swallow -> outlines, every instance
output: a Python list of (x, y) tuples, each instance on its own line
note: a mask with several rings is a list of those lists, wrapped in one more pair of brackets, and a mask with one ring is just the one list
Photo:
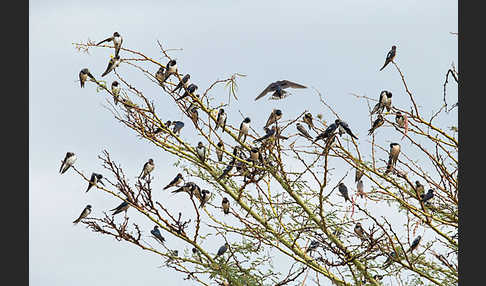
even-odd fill
[(397, 160), (400, 153), (400, 145), (397, 143), (391, 143), (390, 146), (389, 159), (387, 165), (387, 169), (385, 173), (387, 173), (391, 171), (396, 165)]
[(162, 82), (165, 82), (169, 77), (177, 72), (177, 64), (176, 60), (173, 59), (168, 62), (165, 69), (164, 77)]
[(282, 115), (282, 111), (279, 109), (274, 109), (271, 113), (264, 127), (265, 128), (266, 128), (272, 124), (276, 122), (280, 119), (281, 119)]
[(339, 122), (339, 130), (340, 134), (344, 134), (345, 131), (348, 135), (349, 135), (355, 139), (358, 139), (352, 132), (347, 123), (341, 120)]
[(386, 57), (385, 63), (384, 64), (380, 70), (380, 71), (384, 69), (394, 58), (396, 54), (396, 47), (397, 46), (393, 45), (388, 53)]
[(255, 165), (258, 162), (263, 163), (263, 158), (261, 153), (259, 149), (260, 148), (254, 147), (250, 149), (250, 156), (249, 161), (253, 162)]
[(308, 248), (306, 249), (306, 253), (311, 252), (317, 249), (320, 245), (320, 243), (318, 241), (314, 240), (312, 240)]
[(179, 135), (181, 130), (184, 126), (184, 123), (180, 121), (174, 121), (173, 124), (174, 126), (172, 132), (178, 135)]
[(373, 276), (373, 280), (374, 279), (378, 281), (380, 281), (385, 277), (383, 275), (379, 275), (377, 274)]
[(290, 88), (306, 88), (308, 87), (286, 80), (280, 80), (282, 81), (277, 81), (272, 83), (263, 90), (255, 99), (255, 101), (261, 98), (267, 94), (269, 92), (273, 92), (271, 98), (274, 99), (282, 99), (286, 97), (291, 94), (286, 91), (283, 89)]
[(330, 124), (325, 130), (325, 131), (321, 133), (315, 138), (313, 142), (315, 143), (317, 141), (322, 139), (329, 138), (331, 134), (333, 134), (340, 125), (340, 122), (342, 122), (338, 119), (336, 119), (334, 123)]
[(403, 114), (399, 111), (396, 112), (395, 121), (400, 128), (404, 128), (405, 126), (405, 119)]
[(314, 128), (313, 122), (313, 118), (311, 113), (309, 112), (304, 115), (303, 120), (308, 126), (309, 130), (310, 130)]
[(186, 90), (183, 95), (176, 99), (176, 101), (178, 101), (188, 96), (190, 95), (188, 94), (194, 94), (198, 88), (199, 87), (195, 84), (191, 83), (186, 89)]
[(115, 215), (122, 212), (127, 210), (129, 208), (129, 204), (125, 201), (123, 201), (120, 205), (115, 208), (109, 211), (115, 211), (111, 214), (114, 215)]
[(155, 74), (155, 78), (158, 80), (159, 84), (162, 84), (165, 80), (165, 72), (164, 67), (161, 66), (157, 71)]
[(183, 178), (182, 174), (180, 173), (178, 173), (174, 179), (167, 185), (162, 189), (164, 190), (174, 186), (177, 186), (184, 181)]
[(254, 140), (254, 142), (259, 142), (264, 141), (268, 139), (276, 137), (277, 130), (275, 126), (272, 126), (270, 129), (268, 128), (265, 129), (266, 134), (262, 137)]
[(382, 115), (380, 114), (378, 114), (377, 119), (373, 122), (372, 127), (367, 131), (369, 132), (368, 135), (372, 135), (373, 133), (376, 129), (384, 124), (384, 119)]
[(155, 225), (153, 229), (152, 231), (151, 229), (151, 234), (162, 243), (166, 242), (165, 241), (165, 238), (162, 236), (157, 225)]
[(222, 129), (223, 134), (224, 133), (224, 129), (226, 124), (227, 115), (222, 107), (221, 109), (219, 109), (216, 122), (215, 130), (216, 132), (219, 127), (223, 128)]
[(187, 88), (189, 84), (190, 75), (188, 74), (186, 74), (181, 80), (178, 84), (172, 91), (173, 92), (177, 92), (183, 88)]
[(121, 87), (118, 82), (119, 81), (115, 81), (117, 80), (113, 81), (111, 85), (111, 89), (113, 96), (115, 105), (117, 105), (119, 96), (120, 95)]
[(63, 174), (74, 164), (77, 159), (75, 153), (71, 152), (67, 152), (63, 161), (62, 162), (59, 172), (62, 174)]
[(396, 252), (394, 251), (387, 253), (387, 258), (384, 263), (383, 266), (386, 268), (393, 262), (398, 259), (398, 256)]
[(228, 242), (227, 244), (226, 242), (224, 245), (219, 248), (217, 253), (215, 257), (213, 258), (215, 259), (219, 256), (223, 255), (227, 250), (229, 246)]
[(190, 106), (188, 110), (188, 112), (189, 116), (196, 127), (198, 127), (198, 110), (197, 112), (198, 107), (194, 105), (192, 107)]
[(341, 182), (338, 186), (338, 189), (341, 194), (345, 199), (345, 201), (350, 201), (348, 193), (348, 190), (344, 183)]
[(140, 179), (144, 179), (147, 175), (153, 171), (155, 167), (154, 162), (152, 158), (150, 158), (144, 165), (142, 171), (139, 176)]
[(202, 142), (198, 142), (198, 144), (196, 150), (197, 155), (200, 160), (204, 162), (206, 158), (207, 152), (206, 148), (203, 144)]
[(189, 194), (192, 198), (193, 194), (199, 200), (201, 200), (201, 190), (199, 186), (193, 182), (187, 182), (187, 183), (172, 192), (173, 193), (185, 192)]
[(377, 113), (381, 114), (386, 107), (388, 113), (389, 112), (390, 112), (392, 105), (392, 93), (388, 91), (384, 90), (380, 93), (380, 96), (377, 104), (376, 104), (371, 112), (371, 115)]
[(362, 180), (359, 180), (357, 184), (357, 192), (361, 198), (363, 198), (364, 192), (364, 185)]
[[(169, 128), (172, 124), (172, 122), (173, 121), (169, 120), (164, 123), (165, 127), (165, 128)], [(154, 134), (158, 134), (164, 131), (163, 130), (163, 129), (159, 127), (157, 127), (157, 128), (154, 132)]]
[(205, 204), (205, 203), (209, 201), (210, 197), (211, 196), (209, 191), (204, 189), (201, 192), (201, 203), (199, 207), (200, 208), (202, 208)]
[(364, 171), (358, 168), (356, 168), (355, 171), (355, 182), (357, 182), (361, 179), (364, 174)]
[(123, 39), (119, 33), (118, 32), (114, 32), (113, 36), (106, 39), (98, 43), (97, 45), (99, 45), (105, 42), (109, 42), (113, 41), (115, 49), (115, 56), (118, 56), (123, 40)]
[(86, 192), (88, 192), (91, 188), (93, 186), (97, 184), (98, 182), (104, 185), (104, 183), (100, 180), (104, 177), (100, 174), (98, 174), (93, 172), (90, 179)]
[(415, 183), (415, 189), (420, 197), (421, 196), (425, 193), (423, 192), (425, 192), (424, 187), (418, 180)]
[(244, 135), (243, 144), (246, 140), (246, 138), (248, 134), (251, 120), (250, 119), (249, 117), (246, 117), (240, 125), (238, 137), (238, 140), (240, 140), (241, 136)]
[(82, 219), (87, 217), (91, 212), (91, 210), (92, 206), (88, 204), (84, 209), (78, 218), (74, 221), (72, 222), (75, 224), (79, 223)]
[(95, 81), (95, 79), (93, 75), (92, 75), (88, 69), (89, 68), (84, 68), (79, 72), (79, 76), (81, 88), (84, 88), (85, 83), (89, 77), (93, 80)]
[(310, 140), (313, 140), (312, 136), (308, 133), (306, 129), (299, 123), (296, 124), (297, 128), (297, 130), (301, 133), (299, 134), (306, 138)]
[(229, 174), (229, 173), (233, 168), (235, 164), (235, 159), (233, 158), (231, 162), (226, 166), (222, 173), (218, 178), (217, 181), (218, 179), (218, 181), (222, 179)]
[(429, 189), (427, 193), (425, 194), (421, 194), (420, 197), (421, 198), (420, 201), (425, 202), (426, 202), (434, 197), (434, 191), (433, 189)]
[(420, 242), (422, 237), (419, 235), (418, 237), (414, 239), (410, 247), (407, 252), (411, 252), (417, 248)]
[(202, 262), (202, 260), (199, 250), (195, 247), (192, 248), (192, 253), (197, 256), (199, 261)]
[(222, 201), (222, 206), (224, 214), (229, 214), (229, 211), (230, 205), (229, 201), (225, 196)]
[(117, 55), (113, 58), (111, 58), (105, 71), (101, 76), (103, 77), (109, 73), (117, 67), (118, 67), (121, 62), (119, 55)]
[(354, 231), (359, 238), (363, 240), (367, 239), (366, 238), (366, 233), (362, 226), (360, 222), (357, 222), (354, 228)]
[(219, 162), (222, 162), (224, 149), (224, 145), (222, 141), (220, 141), (217, 143), (216, 154)]

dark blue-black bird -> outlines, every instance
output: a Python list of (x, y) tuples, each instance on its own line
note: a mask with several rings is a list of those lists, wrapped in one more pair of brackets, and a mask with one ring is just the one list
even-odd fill
[(420, 197), (421, 198), (420, 201), (425, 202), (426, 202), (434, 197), (434, 191), (433, 189), (429, 189), (427, 193), (425, 194), (421, 194)]
[(232, 170), (235, 165), (235, 160), (237, 160), (233, 158), (225, 168), (222, 173), (218, 178), (217, 180), (220, 180), (227, 176), (231, 170)]
[(71, 152), (67, 152), (63, 161), (62, 162), (59, 172), (62, 174), (63, 174), (74, 164), (77, 159), (75, 153)]
[(96, 44), (99, 45), (105, 42), (110, 42), (111, 40), (114, 44), (115, 52), (115, 56), (118, 56), (123, 40), (123, 39), (119, 33), (118, 32), (114, 32), (113, 36), (106, 39)]
[(176, 60), (172, 59), (171, 61), (170, 59), (165, 68), (164, 78), (163, 81), (164, 82), (172, 75), (176, 73), (177, 73), (177, 64)]
[(345, 199), (345, 201), (350, 201), (348, 193), (348, 190), (344, 183), (341, 182), (338, 186), (338, 189), (341, 194)]
[(188, 96), (190, 95), (188, 94), (194, 94), (195, 92), (198, 88), (198, 86), (192, 83), (186, 88), (186, 90), (183, 95), (176, 99), (176, 101), (178, 101)]
[(165, 241), (165, 239), (161, 234), (157, 225), (155, 225), (153, 230), (151, 230), (151, 234), (162, 243), (166, 242)]
[(228, 242), (227, 244), (226, 242), (224, 245), (220, 247), (215, 257), (213, 258), (215, 259), (219, 256), (223, 255), (227, 250), (229, 246)]
[(392, 60), (393, 62), (393, 60), (396, 55), (396, 47), (394, 44), (391, 49), (388, 53), (386, 57), (385, 63), (384, 64), (380, 70), (380, 71), (384, 69)]
[(93, 172), (90, 179), (88, 183), (88, 186), (86, 192), (87, 192), (95, 185), (99, 182), (100, 183), (103, 185), (105, 184), (100, 180), (104, 177), (100, 174), (98, 174)]
[(358, 139), (352, 132), (348, 124), (345, 122), (341, 120), (339, 122), (339, 129), (340, 133), (346, 133), (355, 139)]
[(181, 80), (178, 84), (173, 90), (172, 92), (177, 92), (183, 88), (188, 88), (190, 76), (189, 74), (186, 74)]
[(174, 179), (167, 185), (162, 189), (164, 190), (174, 186), (178, 186), (179, 184), (183, 182), (183, 177), (181, 173), (178, 173)]
[(105, 76), (117, 67), (118, 67), (121, 62), (119, 55), (114, 56), (116, 57), (111, 58), (105, 71), (101, 76), (103, 77)]
[(414, 239), (410, 247), (407, 252), (411, 252), (417, 248), (420, 242), (422, 237), (421, 236), (420, 234), (418, 237)]
[(120, 205), (115, 208), (109, 211), (115, 211), (111, 214), (114, 215), (115, 215), (122, 212), (127, 210), (129, 208), (129, 204), (125, 201), (123, 201)]
[(84, 68), (79, 72), (79, 76), (81, 88), (84, 88), (85, 83), (89, 77), (94, 80), (95, 80), (94, 76), (92, 75), (88, 69), (89, 68)]
[(317, 249), (320, 245), (320, 243), (318, 241), (314, 240), (312, 240), (308, 248), (306, 249), (306, 253), (311, 252)]
[(392, 93), (388, 91), (384, 90), (380, 93), (380, 96), (377, 104), (376, 104), (371, 112), (371, 115), (375, 113), (377, 113), (381, 114), (386, 106), (387, 111), (388, 113), (391, 109), (392, 105)]
[(254, 142), (261, 142), (267, 140), (267, 139), (275, 137), (277, 132), (276, 132), (277, 130), (275, 126), (270, 127), (272, 128), (266, 128), (265, 130), (266, 134), (260, 138), (254, 140)]
[(394, 251), (387, 253), (387, 258), (383, 265), (386, 268), (393, 263), (396, 259), (397, 261), (398, 257), (395, 251)]
[(172, 132), (178, 135), (179, 135), (181, 130), (184, 126), (184, 123), (180, 121), (174, 121), (173, 124), (174, 126)]
[(277, 81), (272, 83), (263, 90), (255, 99), (255, 101), (261, 98), (267, 94), (269, 92), (273, 92), (271, 96), (272, 99), (282, 99), (291, 94), (283, 89), (290, 88), (306, 88), (308, 87), (286, 80), (280, 80), (282, 81)]
[(222, 132), (224, 133), (224, 129), (226, 124), (227, 116), (223, 108), (219, 109), (219, 110), (216, 122), (215, 131), (217, 131), (220, 126), (222, 128)]
[(336, 119), (334, 123), (330, 124), (325, 130), (325, 131), (321, 133), (315, 138), (313, 142), (315, 143), (316, 141), (330, 137), (331, 133), (332, 135), (340, 125), (340, 120), (338, 119)]
[(369, 132), (368, 135), (372, 135), (375, 130), (379, 127), (383, 125), (385, 121), (384, 120), (383, 116), (380, 114), (378, 114), (377, 118), (373, 123), (371, 127), (368, 131)]

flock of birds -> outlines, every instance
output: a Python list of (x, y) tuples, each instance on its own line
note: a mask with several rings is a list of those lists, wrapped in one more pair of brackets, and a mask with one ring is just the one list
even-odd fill
[[(300, 135), (315, 143), (319, 140), (326, 140), (326, 146), (336, 133), (340, 136), (347, 134), (354, 139), (359, 139), (353, 133), (346, 122), (338, 118), (321, 133), (314, 138), (310, 135), (308, 131), (300, 122), (295, 123)], [(210, 191), (202, 189), (194, 182), (185, 182), (182, 174), (178, 173), (175, 178), (162, 189), (166, 189), (177, 187), (172, 193), (185, 192), (195, 196), (200, 202), (200, 209), (210, 199)], [(256, 97), (255, 101), (262, 98), (269, 93), (271, 99), (283, 99), (291, 94), (285, 89), (293, 88), (302, 89), (306, 86), (287, 80), (280, 80), (270, 84)], [(384, 90), (380, 93), (378, 101), (372, 110), (371, 115), (378, 114), (367, 134), (372, 135), (375, 130), (384, 124), (383, 110), (390, 112), (392, 108), (392, 92)], [(284, 116), (280, 109), (273, 109), (264, 127), (265, 133), (263, 137), (254, 140), (254, 142), (263, 142), (274, 137), (287, 138), (281, 135), (276, 123)], [(101, 76), (105, 76), (118, 67), (121, 61), (119, 53), (123, 40), (119, 33), (115, 32), (112, 36), (98, 43), (113, 42), (115, 50), (115, 56), (110, 59), (107, 67)], [(175, 100), (181, 100), (190, 95), (198, 97), (195, 93), (199, 87), (195, 84), (189, 83), (190, 75), (186, 74), (171, 92), (178, 92), (184, 90), (184, 94)], [(169, 77), (178, 73), (176, 60), (172, 59), (167, 64), (165, 68), (161, 66), (155, 74), (156, 78), (165, 91), (164, 84)], [(400, 144), (391, 142), (385, 174), (394, 170), (400, 153)], [(251, 119), (247, 116), (240, 124), (237, 140), (245, 143), (250, 127)], [(63, 174), (76, 162), (76, 155), (72, 152), (67, 152), (63, 161), (59, 172)], [(226, 128), (227, 115), (224, 109), (220, 108), (217, 115), (215, 131), (221, 128), (223, 133)], [(420, 201), (427, 202), (434, 196), (434, 192), (431, 188), (425, 194), (423, 185), (416, 181), (416, 188), (420, 196)], [(139, 178), (144, 179), (154, 170), (155, 166), (153, 159), (149, 159), (144, 165)], [(242, 158), (255, 163), (263, 161), (259, 147), (252, 147), (249, 158)], [(179, 134), (184, 125), (183, 121), (167, 121), (164, 125), (168, 128), (173, 125), (172, 133)], [(83, 88), (88, 78), (95, 79), (88, 69), (84, 67), (79, 74), (81, 88)], [(117, 81), (112, 81), (111, 89), (115, 104), (119, 102), (119, 98), (121, 87)], [(196, 153), (200, 160), (204, 162), (207, 158), (207, 150), (202, 142), (198, 142)], [(395, 121), (400, 128), (407, 128), (407, 117), (398, 111), (395, 114)], [(101, 174), (92, 173), (86, 192), (98, 183), (103, 184)], [(385, 62), (380, 71), (384, 69), (395, 57), (397, 47), (393, 45), (386, 57)], [(309, 130), (314, 130), (313, 115), (309, 112), (304, 115), (302, 120), (307, 126)], [(358, 193), (362, 195), (363, 183), (361, 179), (363, 172), (357, 169), (355, 179), (357, 186)], [(130, 206), (125, 200), (115, 208), (111, 210), (113, 215), (126, 211)], [(218, 180), (224, 178), (239, 163), (233, 158)], [(190, 116), (197, 127), (197, 105), (193, 104), (187, 109)], [(355, 226), (354, 231), (359, 238), (366, 239), (367, 234), (359, 222)], [(345, 184), (341, 182), (338, 186), (339, 191), (346, 201), (350, 201), (348, 190)], [(223, 160), (224, 145), (221, 141), (217, 143), (216, 153), (219, 163)], [(87, 205), (80, 215), (74, 222), (76, 224), (89, 215), (92, 209), (91, 205)], [(224, 214), (229, 214), (230, 204), (228, 197), (223, 197), (221, 204)], [(165, 241), (156, 224), (151, 232), (161, 243)], [(226, 243), (218, 249), (216, 257), (224, 254), (230, 245)], [(416, 249), (421, 239), (420, 234), (412, 243), (409, 251)], [(314, 250), (319, 246), (319, 242), (313, 240), (306, 251)], [(392, 251), (384, 265), (389, 265), (397, 255)], [(237, 145), (232, 152), (236, 156), (242, 155)], [(160, 128), (156, 128), (155, 134), (164, 131)], [(194, 247), (193, 252), (197, 251)]]

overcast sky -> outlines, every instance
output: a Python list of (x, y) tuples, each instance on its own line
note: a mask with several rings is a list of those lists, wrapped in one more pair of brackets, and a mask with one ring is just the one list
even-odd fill
[[(103, 172), (97, 157), (105, 148), (134, 178), (147, 158), (154, 158), (156, 165), (154, 176), (161, 185), (171, 180), (178, 171), (173, 165), (175, 158), (138, 139), (134, 134), (117, 122), (103, 106), (105, 97), (89, 83), (85, 89), (79, 88), (78, 75), (81, 68), (88, 67), (98, 78), (105, 69), (112, 49), (91, 49), (89, 55), (77, 52), (71, 43), (88, 40), (99, 41), (117, 31), (124, 37), (123, 47), (141, 51), (163, 62), (156, 40), (160, 40), (166, 48), (184, 48), (171, 54), (177, 58), (180, 70), (187, 71), (203, 91), (214, 81), (238, 72), (247, 75), (240, 82), (238, 106), (232, 108), (229, 119), (236, 126), (241, 120), (238, 109), (257, 122), (265, 122), (271, 109), (262, 102), (257, 107), (252, 99), (273, 80), (288, 79), (315, 88), (323, 94), (325, 100), (365, 139), (369, 126), (368, 111), (350, 92), (377, 98), (382, 89), (393, 90), (393, 105), (410, 106), (400, 78), (392, 65), (378, 73), (391, 46), (397, 45), (397, 56), (395, 60), (405, 74), (410, 88), (427, 115), (439, 107), (445, 73), (453, 61), (457, 65), (457, 36), (449, 34), (457, 31), (457, 1), (245, 1), (93, 1), (30, 1), (29, 38), (30, 49), (29, 94), (30, 179), (29, 248), (30, 286), (81, 285), (135, 285), (165, 282), (169, 285), (194, 285), (177, 273), (159, 268), (161, 259), (129, 245), (93, 233), (81, 225), (73, 226), (72, 222), (87, 204), (93, 204), (93, 215), (118, 206), (119, 201), (101, 192), (92, 191), (85, 193), (85, 183), (71, 170), (61, 176), (58, 172), (61, 161), (68, 150), (78, 155), (77, 168), (86, 173)], [(315, 91), (295, 91), (293, 96), (271, 104), (296, 117), (306, 108), (314, 114), (322, 113), (328, 121), (334, 120), (332, 114), (317, 104)], [(166, 118), (183, 119), (180, 112), (167, 106)], [(146, 93), (160, 92), (146, 80), (141, 86)], [(116, 70), (126, 75), (133, 73), (133, 68), (123, 64)], [(221, 89), (214, 97), (226, 102), (227, 94)], [(457, 89), (451, 87), (449, 95), (452, 102), (457, 96)], [(159, 104), (169, 103), (168, 98), (160, 98)], [(176, 208), (181, 206), (180, 201), (172, 198)], [(217, 251), (219, 240), (210, 251)], [(189, 130), (184, 130), (183, 135), (189, 138)], [(113, 80), (113, 74), (106, 79)]]

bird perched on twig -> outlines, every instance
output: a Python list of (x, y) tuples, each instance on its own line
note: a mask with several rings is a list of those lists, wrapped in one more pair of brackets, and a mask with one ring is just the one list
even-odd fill
[(183, 177), (181, 173), (178, 173), (174, 179), (167, 185), (163, 188), (163, 190), (167, 189), (171, 187), (177, 186), (184, 181)]
[(62, 162), (59, 172), (62, 174), (63, 174), (74, 164), (77, 159), (75, 153), (71, 152), (67, 152), (63, 161)]
[(79, 217), (74, 221), (72, 222), (75, 224), (79, 223), (82, 219), (86, 218), (91, 212), (92, 208), (92, 206), (88, 204), (83, 210)]
[(383, 116), (380, 114), (379, 113), (376, 119), (373, 123), (372, 126), (368, 131), (369, 131), (368, 135), (372, 135), (375, 130), (379, 127), (383, 125), (385, 121), (384, 120)]
[(79, 72), (79, 76), (81, 88), (84, 88), (85, 83), (89, 76), (92, 80), (96, 81), (94, 77), (87, 68), (84, 68)]
[(206, 148), (201, 141), (199, 141), (197, 146), (196, 151), (198, 157), (201, 161), (205, 162), (207, 153), (207, 149)]
[(177, 92), (183, 88), (188, 88), (190, 76), (189, 74), (186, 74), (181, 80), (178, 84), (172, 91), (173, 92)]
[(417, 248), (420, 242), (422, 237), (421, 236), (420, 234), (418, 237), (414, 239), (410, 247), (407, 252), (411, 252)]
[(434, 191), (433, 189), (429, 189), (427, 193), (425, 194), (421, 194), (420, 197), (421, 198), (420, 201), (424, 202), (424, 203), (428, 201), (434, 197)]
[(165, 241), (165, 239), (161, 234), (157, 225), (155, 225), (153, 229), (152, 231), (151, 229), (151, 234), (158, 240), (163, 244)]
[(280, 119), (281, 119), (282, 115), (282, 111), (279, 109), (274, 109), (271, 113), (264, 127), (265, 128), (266, 128), (272, 124), (276, 122)]
[(339, 191), (343, 197), (344, 197), (345, 201), (350, 201), (348, 193), (348, 190), (345, 184), (341, 182), (340, 184), (339, 182), (338, 189)]
[(108, 39), (103, 40), (96, 44), (97, 46), (105, 42), (113, 42), (114, 44), (115, 52), (115, 56), (118, 56), (121, 46), (123, 42), (123, 38), (121, 36), (118, 32), (114, 32), (112, 37), (106, 38)]
[(143, 179), (154, 170), (155, 167), (154, 162), (152, 158), (150, 158), (144, 165), (142, 171), (139, 176), (140, 179)]
[(313, 117), (311, 113), (309, 112), (304, 115), (303, 120), (308, 126), (309, 130), (314, 128), (313, 121)]
[(238, 136), (238, 140), (240, 140), (243, 135), (243, 142), (242, 140), (243, 144), (245, 142), (249, 131), (250, 123), (251, 121), (249, 117), (246, 117), (240, 125)]
[(352, 132), (349, 126), (345, 121), (339, 120), (339, 131), (340, 135), (346, 133), (355, 139), (358, 139)]
[(105, 76), (117, 67), (118, 67), (121, 62), (119, 55), (114, 56), (116, 57), (110, 58), (110, 59), (107, 67), (105, 71), (101, 76), (103, 77)]
[(90, 179), (88, 183), (88, 186), (86, 192), (88, 192), (92, 187), (93, 186), (97, 184), (98, 182), (104, 185), (104, 183), (100, 180), (104, 177), (100, 174), (98, 174), (93, 172)]
[(121, 87), (117, 80), (113, 81), (111, 85), (111, 89), (115, 105), (117, 105), (119, 101), (120, 91), (121, 93)]
[(224, 143), (221, 141), (220, 140), (217, 144), (216, 150), (216, 154), (219, 162), (222, 162), (224, 150), (225, 149), (224, 147)]
[(367, 235), (360, 222), (357, 222), (354, 228), (354, 231), (360, 239), (365, 240), (367, 239)]
[(397, 143), (391, 143), (390, 146), (389, 158), (386, 169), (385, 174), (386, 174), (392, 171), (396, 165), (397, 160), (400, 153), (400, 145)]
[(282, 99), (290, 95), (291, 94), (283, 89), (290, 88), (307, 88), (307, 87), (297, 83), (286, 80), (280, 80), (282, 81), (277, 81), (270, 84), (255, 98), (255, 101), (261, 98), (267, 94), (269, 92), (273, 92), (271, 96), (271, 99)]
[(380, 93), (380, 96), (377, 104), (376, 104), (371, 112), (371, 115), (375, 114), (373, 113), (377, 113), (381, 114), (386, 107), (388, 113), (389, 112), (390, 112), (392, 105), (392, 93), (388, 91), (384, 90)]
[(198, 88), (197, 84), (191, 83), (186, 89), (183, 95), (176, 99), (176, 101), (178, 101), (188, 96), (190, 95), (188, 94), (195, 94), (195, 93)]
[(222, 206), (224, 214), (229, 214), (229, 209), (230, 205), (229, 201), (225, 196), (222, 201)]
[(300, 123), (298, 123), (296, 124), (297, 130), (301, 133), (299, 134), (306, 138), (310, 140), (313, 140), (313, 138), (307, 131)]
[(392, 62), (396, 55), (396, 47), (394, 44), (391, 48), (391, 49), (387, 54), (386, 59), (384, 64), (380, 70), (380, 71), (384, 69), (390, 62)]
[(215, 131), (217, 131), (220, 126), (222, 129), (222, 133), (224, 133), (224, 130), (226, 125), (227, 115), (224, 110), (223, 108), (220, 108), (218, 112), (218, 114), (216, 122)]
[(215, 259), (219, 256), (223, 255), (228, 249), (229, 245), (230, 244), (226, 243), (224, 245), (219, 248), (217, 253), (214, 258)]
[(120, 205), (115, 208), (109, 211), (115, 211), (111, 214), (114, 215), (115, 215), (124, 211), (127, 211), (128, 207), (129, 209), (129, 204), (125, 201), (123, 201)]

